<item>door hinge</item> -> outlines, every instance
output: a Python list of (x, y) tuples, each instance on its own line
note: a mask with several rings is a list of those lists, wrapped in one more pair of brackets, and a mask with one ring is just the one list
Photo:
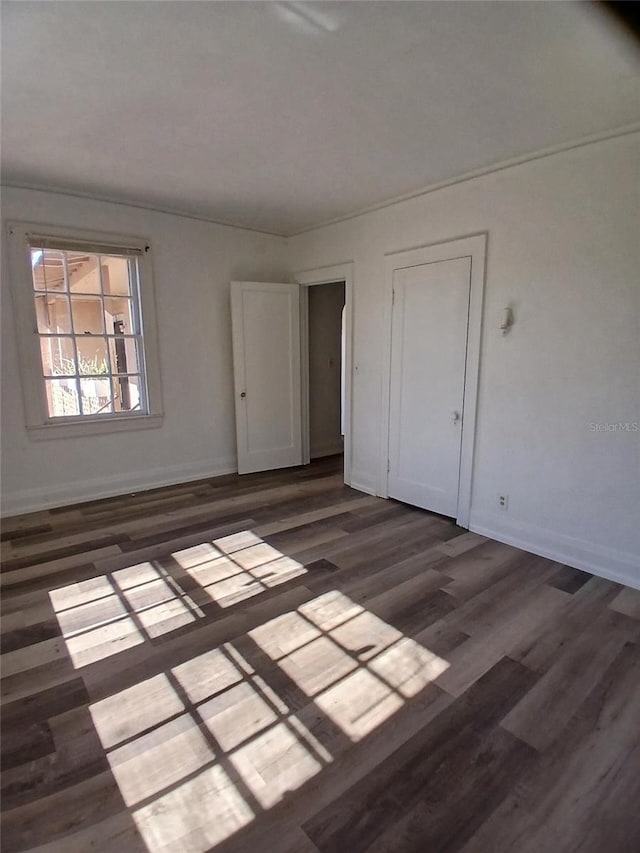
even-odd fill
[(387, 467), (387, 473), (391, 472), (390, 471), (390, 461), (388, 458)]
[(395, 302), (395, 289), (392, 289), (392, 308)]

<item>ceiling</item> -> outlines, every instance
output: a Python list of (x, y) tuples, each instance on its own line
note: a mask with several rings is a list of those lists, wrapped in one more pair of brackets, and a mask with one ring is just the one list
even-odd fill
[(637, 45), (607, 12), (585, 3), (436, 2), (30, 2), (2, 2), (2, 139), (3, 183), (49, 188), (171, 210), (287, 235), (441, 181), (533, 152), (633, 124), (640, 119)]

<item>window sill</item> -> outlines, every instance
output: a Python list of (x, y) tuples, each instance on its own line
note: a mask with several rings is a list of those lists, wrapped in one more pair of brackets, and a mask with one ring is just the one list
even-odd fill
[(157, 414), (98, 420), (84, 422), (78, 421), (27, 426), (28, 436), (33, 440), (40, 440), (74, 438), (96, 435), (117, 433), (136, 430), (162, 427), (163, 415)]

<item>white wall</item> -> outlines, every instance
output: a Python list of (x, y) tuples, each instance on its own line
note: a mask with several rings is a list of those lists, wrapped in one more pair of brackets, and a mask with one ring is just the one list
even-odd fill
[(341, 328), (342, 312), (345, 302), (345, 287), (343, 283), (335, 283), (308, 287), (309, 311), (309, 400), (310, 454), (311, 458), (342, 452), (341, 421)]
[[(384, 254), (483, 231), (489, 235), (471, 528), (528, 549), (640, 587), (640, 432), (592, 432), (589, 423), (640, 422), (640, 338), (638, 134), (585, 146), (480, 177), (289, 239), (289, 261), (293, 270), (354, 261), (353, 486), (376, 492), (378, 461), (387, 453), (380, 445), (383, 304), (385, 292)], [(517, 324), (504, 338), (498, 328), (503, 306), (512, 304)], [(509, 494), (508, 511), (497, 509), (497, 494)]]
[[(586, 569), (640, 586), (640, 432), (592, 432), (589, 423), (640, 422), (640, 337), (638, 135), (593, 144), (490, 174), (290, 239), (277, 238), (165, 214), (60, 195), (11, 189), (3, 190), (3, 218), (134, 234), (153, 243), (165, 419), (162, 428), (80, 439), (31, 441), (26, 434), (16, 359), (15, 335), (4, 259), (2, 282), (2, 373), (3, 513), (10, 513), (215, 474), (235, 468), (229, 297), (230, 279), (280, 280), (287, 272), (354, 261), (353, 486), (376, 492), (378, 464), (387, 451), (380, 446), (383, 305), (385, 289), (383, 254), (488, 230), (488, 258), (471, 528)], [(517, 323), (508, 337), (498, 333), (500, 315), (505, 303), (513, 306)], [(508, 512), (497, 510), (497, 493), (509, 493)]]
[(152, 244), (164, 410), (165, 416), (162, 428), (72, 439), (30, 440), (24, 427), (25, 419), (18, 373), (15, 334), (5, 252), (2, 271), (2, 470), (3, 514), (7, 514), (182, 481), (235, 470), (235, 431), (233, 405), (229, 283), (231, 279), (282, 280), (286, 271), (284, 239), (157, 212), (54, 194), (6, 188), (2, 191), (3, 243), (7, 220), (23, 220), (53, 225), (106, 231), (148, 238)]

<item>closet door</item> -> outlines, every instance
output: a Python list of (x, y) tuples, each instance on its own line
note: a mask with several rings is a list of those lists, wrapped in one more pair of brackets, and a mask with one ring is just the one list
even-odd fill
[(390, 391), (389, 468), (388, 496), (447, 516), (456, 517), (457, 509), (464, 396), (465, 366), (470, 287), (471, 257), (461, 257), (394, 270)]

